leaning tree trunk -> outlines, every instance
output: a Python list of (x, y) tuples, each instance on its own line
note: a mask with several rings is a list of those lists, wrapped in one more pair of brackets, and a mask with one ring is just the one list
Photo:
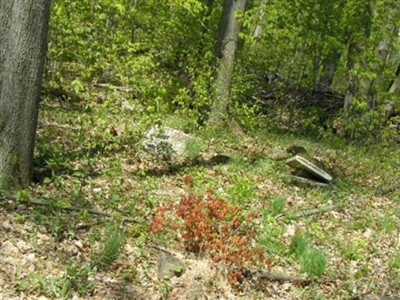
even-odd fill
[(229, 103), (230, 97), (231, 83), (234, 67), (235, 56), (239, 38), (239, 33), (241, 25), (237, 17), (237, 15), (244, 12), (246, 4), (246, 0), (224, 0), (222, 14), (219, 28), (219, 32), (216, 47), (216, 57), (218, 61), (213, 103), (210, 118), (210, 123), (221, 123), (225, 114), (226, 114)]
[(32, 175), (33, 153), (37, 123), (40, 91), (47, 41), (48, 22), (50, 7), (50, 0), (23, 1), (19, 0), (0, 0), (0, 7), (0, 189), (8, 189), (20, 186), (25, 186), (30, 183)]

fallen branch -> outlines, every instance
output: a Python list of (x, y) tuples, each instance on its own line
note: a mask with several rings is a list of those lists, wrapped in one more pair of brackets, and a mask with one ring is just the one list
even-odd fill
[(312, 215), (316, 214), (320, 214), (331, 211), (335, 210), (336, 211), (340, 211), (342, 210), (347, 206), (341, 203), (339, 204), (331, 205), (319, 208), (311, 209), (300, 211), (291, 216), (293, 217), (291, 218), (298, 218)]
[(245, 268), (242, 268), (238, 269), (233, 269), (233, 271), (240, 272), (245, 278), (253, 277), (257, 278), (261, 280), (265, 280), (283, 283), (288, 282), (294, 283), (296, 284), (307, 285), (313, 282), (309, 279), (307, 279), (302, 277), (283, 275), (273, 273), (265, 271), (266, 270), (257, 270)]
[[(85, 211), (90, 214), (94, 215), (107, 217), (112, 218), (112, 214), (106, 212), (100, 211), (93, 209), (73, 206), (67, 207), (63, 207), (57, 206), (51, 203), (40, 201), (36, 199), (18, 199), (17, 197), (10, 195), (2, 195), (4, 196), (0, 196), (0, 200), (9, 200), (29, 205), (38, 206), (50, 207), (71, 212), (71, 211), (76, 212), (81, 212)], [(124, 217), (121, 221), (126, 222), (136, 223), (138, 222), (134, 219), (126, 217)]]
[(290, 216), (295, 219), (316, 214), (320, 214), (331, 211), (341, 211), (349, 206), (364, 202), (366, 198), (360, 198), (346, 203), (339, 203), (319, 208), (305, 210), (294, 213), (294, 214)]
[(397, 183), (390, 186), (387, 186), (382, 188), (377, 191), (376, 191), (375, 195), (378, 196), (383, 196), (389, 193), (396, 191), (398, 189), (400, 189), (400, 183)]

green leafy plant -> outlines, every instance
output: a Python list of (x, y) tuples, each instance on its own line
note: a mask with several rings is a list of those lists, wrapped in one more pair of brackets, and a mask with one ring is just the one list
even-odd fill
[(63, 284), (63, 288), (64, 294), (68, 295), (70, 293), (67, 291), (72, 290), (77, 292), (81, 295), (91, 294), (95, 286), (94, 282), (88, 279), (92, 272), (92, 268), (88, 265), (82, 265), (76, 262), (71, 262), (69, 266), (66, 268), (65, 275), (65, 283)]
[(365, 241), (361, 239), (356, 240), (356, 241), (349, 243), (346, 247), (343, 252), (344, 256), (350, 260), (360, 260), (364, 258), (366, 250), (366, 246), (367, 246)]

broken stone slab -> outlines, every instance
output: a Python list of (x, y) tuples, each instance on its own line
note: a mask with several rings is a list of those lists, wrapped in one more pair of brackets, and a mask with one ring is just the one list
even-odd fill
[(147, 133), (145, 134), (143, 143), (145, 148), (150, 152), (168, 157), (175, 156), (183, 156), (185, 153), (188, 146), (196, 141), (194, 137), (183, 132), (169, 127), (159, 128), (161, 127), (156, 126), (147, 131)]
[(170, 254), (162, 252), (159, 256), (157, 262), (157, 276), (161, 279), (170, 278), (175, 277), (173, 276), (180, 277), (185, 271), (185, 266), (184, 264), (181, 260), (174, 256)]
[(296, 170), (300, 170), (305, 171), (311, 175), (315, 179), (324, 182), (328, 182), (329, 184), (332, 180), (332, 176), (308, 160), (298, 155), (295, 156), (286, 160), (286, 164)]
[(299, 186), (317, 187), (322, 188), (331, 188), (333, 187), (329, 184), (317, 181), (311, 179), (298, 176), (288, 175), (289, 176), (285, 176), (284, 179), (287, 183), (293, 183)]

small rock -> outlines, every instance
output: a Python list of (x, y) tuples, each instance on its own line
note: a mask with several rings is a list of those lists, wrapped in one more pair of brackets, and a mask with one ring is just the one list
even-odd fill
[(135, 109), (135, 105), (130, 104), (128, 101), (124, 100), (121, 105), (122, 109), (127, 110), (134, 111)]
[(27, 261), (31, 261), (31, 262), (35, 260), (36, 257), (34, 253), (31, 253), (27, 255), (27, 258), (26, 256)]
[(148, 151), (159, 155), (163, 155), (167, 157), (172, 156), (182, 156), (185, 152), (189, 144), (195, 140), (193, 137), (181, 131), (172, 128), (166, 127), (162, 129), (158, 127), (153, 127), (146, 133), (144, 139), (143, 143), (145, 147)]
[(175, 277), (173, 276), (180, 277), (185, 271), (185, 266), (183, 262), (179, 259), (169, 254), (163, 252), (159, 255), (157, 263), (157, 274), (160, 279)]
[(81, 241), (79, 240), (75, 240), (77, 241), (74, 241), (75, 246), (79, 249), (82, 249), (83, 247), (83, 245)]

